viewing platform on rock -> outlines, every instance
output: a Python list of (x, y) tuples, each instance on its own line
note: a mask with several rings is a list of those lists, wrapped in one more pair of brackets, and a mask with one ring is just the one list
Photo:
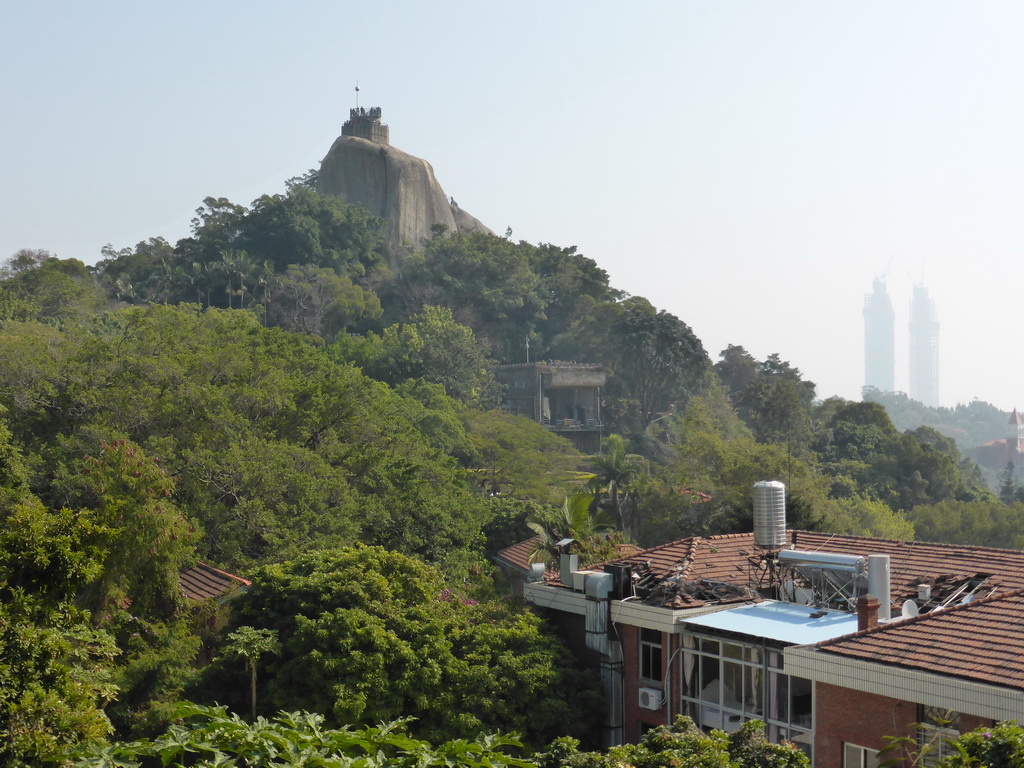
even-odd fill
[(351, 108), (349, 120), (343, 123), (341, 131), (343, 136), (352, 136), (368, 140), (383, 145), (390, 146), (389, 127), (381, 122), (381, 106), (368, 109), (359, 107)]

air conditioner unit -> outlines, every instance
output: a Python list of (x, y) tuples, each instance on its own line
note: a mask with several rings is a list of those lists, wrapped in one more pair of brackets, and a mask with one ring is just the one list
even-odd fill
[(660, 690), (651, 688), (639, 688), (639, 708), (649, 710), (660, 710), (663, 704), (662, 699), (662, 693)]

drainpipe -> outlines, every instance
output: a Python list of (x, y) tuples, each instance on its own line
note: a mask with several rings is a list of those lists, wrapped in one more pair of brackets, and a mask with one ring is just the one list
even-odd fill
[(611, 639), (610, 598), (615, 578), (609, 573), (587, 573), (584, 588), (586, 597), (585, 610), (586, 647), (601, 654), (600, 671), (601, 685), (606, 697), (607, 705), (602, 731), (602, 739), (605, 747), (615, 746), (623, 742), (623, 664), (621, 644)]

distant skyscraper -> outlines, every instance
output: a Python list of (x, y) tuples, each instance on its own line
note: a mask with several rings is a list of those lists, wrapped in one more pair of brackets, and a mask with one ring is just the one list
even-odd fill
[(914, 285), (910, 311), (911, 320), (909, 325), (910, 337), (909, 351), (910, 355), (910, 397), (927, 406), (935, 407), (939, 406), (938, 377), (938, 340), (939, 324), (936, 318), (934, 304), (929, 298), (927, 289), (922, 285)]
[(888, 392), (895, 391), (895, 325), (894, 320), (895, 314), (883, 280), (876, 277), (873, 282), (873, 292), (866, 295), (863, 312), (864, 320), (864, 334), (865, 386)]

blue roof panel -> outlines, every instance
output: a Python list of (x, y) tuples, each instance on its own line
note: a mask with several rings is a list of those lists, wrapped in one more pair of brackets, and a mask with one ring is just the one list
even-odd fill
[(793, 645), (813, 644), (856, 632), (858, 623), (856, 614), (838, 611), (771, 601), (766, 601), (702, 615), (685, 621), (688, 628), (722, 630)]

